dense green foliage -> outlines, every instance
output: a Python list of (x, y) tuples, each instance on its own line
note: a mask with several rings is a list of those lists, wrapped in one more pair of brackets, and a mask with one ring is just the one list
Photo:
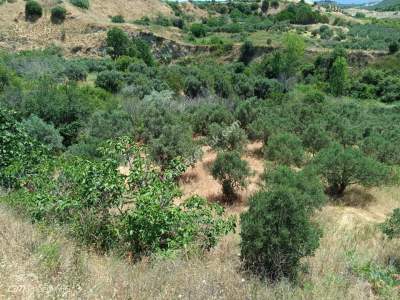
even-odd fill
[(58, 24), (63, 23), (66, 17), (67, 12), (65, 8), (61, 6), (56, 6), (51, 9), (51, 21), (56, 24)]
[(226, 196), (229, 202), (233, 202), (235, 198), (235, 190), (237, 189), (246, 187), (247, 183), (247, 178), (250, 174), (250, 170), (247, 162), (241, 159), (239, 153), (235, 152), (219, 152), (212, 168), (211, 172), (214, 178), (218, 180), (221, 184), (224, 195)]
[(244, 262), (246, 268), (264, 277), (274, 280), (278, 280), (283, 277), (294, 278), (299, 267), (300, 259), (304, 256), (312, 255), (319, 244), (320, 231), (317, 228), (310, 220), (310, 211), (307, 206), (307, 194), (304, 194), (299, 190), (288, 185), (280, 185), (268, 191), (261, 191), (255, 194), (250, 200), (250, 205), (249, 210), (241, 215), (241, 256)]
[(33, 0), (30, 0), (26, 2), (25, 9), (25, 16), (26, 20), (31, 21), (35, 21), (42, 17), (43, 11), (42, 7), (38, 2)]
[[(214, 246), (219, 237), (234, 228), (234, 219), (222, 219), (223, 209), (216, 205), (208, 205), (205, 200), (198, 197), (192, 197), (179, 206), (173, 205), (173, 199), (180, 195), (175, 180), (185, 168), (177, 159), (170, 167), (161, 172), (154, 167), (147, 158), (142, 156), (146, 150), (136, 145), (129, 139), (122, 138), (114, 142), (109, 142), (99, 150), (103, 158), (94, 162), (75, 157), (49, 159), (33, 167), (34, 173), (28, 173), (20, 179), (23, 187), (8, 198), (9, 202), (28, 211), (35, 221), (56, 222), (67, 225), (71, 233), (81, 241), (105, 250), (115, 248), (121, 251), (132, 251), (136, 259), (160, 251), (167, 251), (184, 248), (194, 244), (206, 251)], [(117, 169), (121, 164), (126, 164), (130, 174), (124, 175)], [(9, 158), (15, 159), (14, 153), (7, 153)], [(6, 149), (12, 147), (13, 143), (7, 143)], [(9, 133), (13, 128), (5, 128)], [(10, 134), (13, 139), (18, 137)]]
[(73, 3), (73, 5), (83, 9), (89, 9), (90, 4), (89, 0), (69, 0), (72, 5)]
[(326, 180), (328, 193), (337, 196), (341, 196), (349, 185), (354, 184), (358, 184), (366, 186), (376, 186), (386, 181), (389, 175), (387, 167), (369, 157), (364, 156), (359, 150), (351, 148), (344, 148), (337, 144), (331, 145), (331, 147), (321, 150), (312, 162), (317, 172)]
[(111, 18), (111, 22), (116, 23), (125, 23), (125, 19), (124, 18), (122, 15), (115, 15), (117, 16), (112, 16)]

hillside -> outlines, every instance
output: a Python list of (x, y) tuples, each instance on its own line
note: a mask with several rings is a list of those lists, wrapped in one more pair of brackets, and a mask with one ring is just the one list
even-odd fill
[(259, 0), (170, 2), (146, 0), (0, 0), (0, 299), (68, 299), (265, 300), (399, 300), (400, 294), (400, 15), (394, 11), (388, 12), (314, 4), (298, 0)]
[(383, 0), (378, 3), (370, 7), (367, 8), (370, 9), (381, 11), (400, 11), (400, 0)]
[[(55, 4), (51, 1), (38, 1), (43, 5), (44, 11), (44, 17), (33, 23), (25, 21), (24, 8), (25, 10), (25, 1), (19, 0), (12, 3), (5, 2), (0, 8), (0, 48), (16, 51), (30, 49), (47, 47), (53, 44), (61, 46), (66, 50), (66, 53), (73, 53), (89, 55), (99, 55), (99, 49), (105, 37), (105, 31), (110, 27), (116, 25), (111, 22), (111, 16), (122, 15), (126, 21), (132, 21), (137, 20), (145, 16), (150, 17), (155, 17), (161, 14), (167, 16), (172, 14), (170, 7), (158, 0), (117, 0), (113, 1), (91, 0), (89, 10), (80, 9), (67, 1), (63, 3), (68, 13), (65, 22), (61, 25), (55, 25), (50, 22), (50, 10)], [(134, 25), (126, 22), (124, 26), (128, 31), (137, 32), (141, 30), (140, 26)]]

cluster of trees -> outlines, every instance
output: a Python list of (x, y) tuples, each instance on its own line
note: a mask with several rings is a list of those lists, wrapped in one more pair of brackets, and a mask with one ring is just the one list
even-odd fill
[[(112, 249), (125, 252), (129, 251), (133, 253), (136, 260), (145, 255), (182, 249), (191, 245), (196, 246), (205, 251), (214, 246), (220, 237), (233, 230), (235, 226), (235, 218), (223, 218), (223, 208), (214, 204), (208, 204), (206, 200), (196, 196), (186, 200), (181, 206), (176, 206), (172, 200), (180, 195), (177, 185), (177, 179), (186, 167), (179, 158), (173, 159), (169, 167), (161, 171), (145, 156), (146, 149), (136, 144), (129, 138), (124, 137), (106, 143), (99, 149), (101, 160), (87, 160), (74, 156), (54, 156), (40, 146), (27, 132), (23, 123), (18, 122), (17, 117), (12, 111), (0, 109), (0, 135), (2, 159), (0, 166), (1, 182), (2, 186), (13, 187), (17, 189), (6, 198), (8, 202), (28, 212), (34, 221), (64, 224), (74, 237), (103, 251)], [(118, 170), (120, 165), (127, 165), (129, 172), (125, 175)]]

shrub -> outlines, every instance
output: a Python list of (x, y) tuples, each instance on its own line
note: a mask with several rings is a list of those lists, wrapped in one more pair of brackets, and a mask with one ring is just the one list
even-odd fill
[(383, 233), (389, 237), (391, 239), (400, 237), (400, 208), (396, 208), (393, 212), (391, 216), (387, 218), (385, 222), (381, 224), (381, 228)]
[(90, 4), (89, 0), (70, 0), (70, 3), (73, 5), (83, 9), (89, 9)]
[(175, 18), (172, 22), (173, 26), (178, 28), (183, 29), (185, 25), (185, 23), (183, 19), (181, 18)]
[(121, 15), (115, 15), (117, 16), (112, 16), (111, 18), (111, 22), (114, 23), (125, 23), (125, 20), (123, 16)]
[(107, 91), (114, 93), (118, 92), (122, 88), (123, 82), (123, 76), (121, 72), (115, 71), (104, 71), (99, 73), (97, 77), (95, 82), (96, 86), (100, 87), (106, 90)]
[(190, 32), (192, 33), (194, 37), (198, 38), (203, 37), (205, 37), (207, 33), (206, 27), (203, 24), (199, 23), (193, 23), (190, 28)]
[(330, 137), (324, 128), (322, 124), (314, 123), (308, 126), (305, 130), (302, 135), (302, 141), (305, 148), (313, 154), (314, 154), (327, 147), (328, 147), (331, 142), (331, 138)]
[(388, 136), (381, 133), (376, 133), (374, 132), (364, 139), (361, 144), (360, 148), (366, 155), (370, 156), (379, 161), (391, 165), (400, 164), (400, 135)]
[(10, 78), (9, 73), (7, 69), (1, 65), (0, 66), (0, 92), (3, 91), (4, 88), (9, 85), (10, 81)]
[(194, 98), (200, 95), (201, 93), (202, 85), (201, 81), (194, 76), (191, 75), (187, 77), (184, 82), (184, 91), (186, 95), (192, 98)]
[(48, 124), (38, 117), (32, 114), (29, 118), (24, 120), (22, 124), (28, 135), (47, 147), (51, 151), (59, 151), (64, 148), (62, 142), (63, 139), (58, 130), (52, 124)]
[(245, 64), (249, 64), (253, 58), (256, 52), (256, 50), (252, 42), (251, 41), (247, 41), (241, 46), (240, 50), (240, 54), (239, 61), (244, 63)]
[(17, 121), (15, 112), (4, 109), (0, 107), (0, 151), (1, 155), (0, 166), (0, 186), (4, 186), (8, 188), (19, 186), (20, 184), (19, 180), (24, 177), (28, 173), (33, 174), (32, 167), (40, 161), (44, 149), (35, 143), (29, 136), (21, 124)]
[(270, 191), (260, 191), (250, 198), (249, 210), (241, 215), (241, 255), (245, 268), (261, 276), (275, 281), (285, 277), (290, 279), (294, 279), (299, 268), (301, 257), (312, 255), (319, 245), (320, 232), (315, 225), (310, 222), (310, 210), (304, 202), (305, 197), (296, 189), (294, 189), (289, 185), (282, 185), (271, 189)]
[(271, 3), (271, 7), (274, 7), (272, 8), (277, 9), (279, 6), (279, 1), (277, 0), (272, 0)]
[(232, 84), (231, 83), (229, 79), (225, 76), (221, 75), (222, 76), (218, 76), (215, 80), (215, 83), (214, 88), (217, 95), (223, 98), (227, 98), (232, 94), (233, 90)]
[(133, 41), (134, 46), (137, 53), (137, 57), (145, 62), (147, 66), (154, 66), (155, 62), (154, 63), (154, 58), (151, 52), (150, 47), (147, 42), (140, 38), (135, 38)]
[(193, 134), (191, 128), (187, 126), (181, 126), (184, 124), (176, 124), (172, 125), (167, 125), (162, 128), (160, 136), (150, 141), (150, 153), (154, 160), (158, 162), (163, 168), (169, 165), (173, 159), (179, 157), (185, 161), (189, 165), (195, 163), (196, 159), (195, 154), (196, 148), (193, 142), (192, 138)]
[(107, 46), (107, 50), (111, 57), (114, 59), (118, 57), (123, 55), (127, 55), (130, 45), (131, 44), (128, 36), (122, 29), (115, 27), (108, 30), (107, 35), (106, 42)]
[(261, 4), (261, 10), (264, 14), (265, 13), (268, 11), (270, 5), (269, 0), (263, 0)]
[(391, 43), (390, 43), (388, 47), (389, 51), (390, 54), (394, 54), (399, 51), (399, 44), (397, 42), (393, 42)]
[(346, 59), (343, 57), (338, 57), (334, 62), (330, 71), (329, 81), (330, 85), (330, 90), (335, 96), (339, 96), (344, 95), (348, 87), (349, 79), (348, 69), (348, 65)]
[(327, 25), (323, 25), (319, 28), (319, 32), (321, 39), (330, 39), (333, 35), (334, 34), (331, 28)]
[(30, 1), (26, 2), (25, 9), (25, 16), (26, 20), (31, 21), (35, 21), (42, 17), (43, 11), (42, 6), (37, 2), (33, 0), (28, 0)]
[(224, 127), (218, 124), (214, 123), (209, 126), (209, 139), (208, 144), (214, 149), (222, 150), (235, 151), (242, 153), (246, 144), (247, 140), (246, 134), (243, 129), (241, 129), (239, 124), (236, 122), (228, 126)]
[(281, 85), (277, 80), (264, 78), (258, 78), (255, 80), (254, 87), (254, 96), (255, 96), (261, 99), (265, 99), (273, 93), (274, 93), (278, 92), (282, 90), (282, 86)]
[(357, 149), (351, 148), (345, 148), (338, 144), (334, 144), (328, 148), (321, 150), (311, 163), (317, 173), (324, 179), (327, 185), (327, 192), (333, 196), (338, 197), (342, 196), (345, 190), (349, 185), (356, 184), (362, 185), (368, 187), (377, 186), (386, 182), (389, 177), (389, 169), (384, 165), (365, 155)]
[(77, 62), (71, 62), (67, 64), (65, 70), (64, 69), (64, 74), (69, 80), (74, 81), (82, 81), (86, 80), (87, 76), (87, 70), (85, 65), (81, 63)]
[(319, 177), (315, 174), (313, 170), (306, 168), (300, 171), (295, 171), (289, 167), (285, 166), (279, 166), (264, 174), (265, 185), (267, 189), (273, 189), (279, 187), (289, 187), (298, 191), (302, 196), (301, 200), (304, 204), (306, 209), (310, 209), (310, 213), (315, 209), (321, 208), (326, 203), (326, 196), (324, 193), (324, 188)]
[(61, 6), (57, 6), (51, 9), (51, 20), (53, 23), (58, 24), (63, 23), (66, 17), (67, 12), (65, 8)]
[(355, 15), (355, 18), (359, 18), (362, 19), (366, 17), (365, 13), (359, 12), (358, 11)]
[(212, 104), (204, 104), (197, 107), (193, 113), (192, 117), (192, 121), (193, 127), (195, 132), (200, 134), (207, 135), (209, 134), (209, 129), (211, 124), (215, 123), (223, 126), (223, 125), (227, 126), (234, 122), (234, 118), (231, 112), (224, 106), (219, 104), (215, 104), (211, 103)]
[(241, 159), (240, 154), (236, 152), (219, 152), (217, 157), (212, 167), (212, 176), (222, 184), (222, 188), (223, 194), (227, 197), (228, 201), (232, 202), (236, 198), (235, 191), (237, 189), (246, 187), (247, 183), (247, 178), (250, 174), (250, 170), (247, 162)]
[(301, 166), (304, 160), (304, 151), (301, 140), (297, 136), (290, 133), (280, 133), (272, 136), (268, 141), (265, 152), (266, 158), (288, 166), (292, 165)]

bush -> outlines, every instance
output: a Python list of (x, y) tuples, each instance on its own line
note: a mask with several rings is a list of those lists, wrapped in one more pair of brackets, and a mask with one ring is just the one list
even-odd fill
[(147, 66), (154, 66), (154, 64), (155, 64), (153, 55), (152, 55), (150, 47), (147, 42), (146, 42), (140, 38), (135, 38), (133, 41), (134, 46), (137, 53), (137, 57), (145, 62)]
[(112, 16), (111, 18), (111, 22), (114, 23), (125, 23), (125, 20), (123, 16), (121, 15), (115, 15), (117, 16)]
[(326, 196), (324, 193), (324, 188), (319, 178), (312, 170), (306, 168), (300, 171), (295, 171), (286, 166), (279, 166), (264, 174), (265, 186), (269, 189), (274, 189), (280, 186), (283, 187), (289, 187), (298, 191), (302, 196), (301, 200), (307, 209), (311, 212), (315, 209), (319, 209), (326, 203)]
[(218, 124), (214, 123), (209, 126), (209, 139), (208, 144), (214, 149), (221, 150), (236, 151), (242, 153), (246, 145), (247, 139), (245, 131), (241, 129), (239, 123), (235, 122), (229, 126), (224, 127)]
[(304, 161), (304, 151), (301, 140), (295, 135), (288, 133), (282, 133), (274, 135), (270, 138), (266, 144), (266, 148), (265, 153), (267, 159), (275, 161), (281, 164), (288, 165), (288, 166), (292, 165), (301, 166)]
[(0, 92), (4, 90), (5, 87), (9, 85), (10, 82), (10, 78), (9, 73), (7, 69), (1, 65), (0, 66)]
[(119, 92), (122, 87), (123, 83), (123, 75), (121, 72), (115, 71), (104, 71), (99, 73), (97, 77), (95, 82), (96, 86), (100, 87), (112, 93), (116, 93)]
[(190, 32), (192, 33), (194, 37), (198, 38), (203, 37), (205, 37), (207, 33), (206, 27), (203, 24), (199, 23), (193, 23), (190, 28)]
[(153, 159), (157, 162), (163, 167), (168, 166), (174, 158), (180, 157), (183, 161), (189, 165), (194, 164), (197, 158), (195, 156), (196, 147), (195, 146), (192, 138), (193, 134), (191, 128), (188, 126), (183, 126), (183, 124), (175, 124), (173, 125), (167, 125), (162, 128), (160, 136), (150, 141), (150, 153)]
[(67, 12), (65, 8), (61, 6), (57, 6), (51, 9), (51, 21), (56, 24), (58, 24), (63, 23), (66, 18), (66, 16)]
[(392, 165), (400, 164), (400, 135), (389, 136), (382, 133), (376, 133), (374, 132), (364, 139), (361, 144), (360, 149), (367, 155), (372, 157), (380, 162)]
[(107, 46), (107, 50), (111, 57), (114, 59), (118, 57), (123, 55), (127, 55), (130, 47), (131, 43), (128, 36), (122, 29), (115, 27), (108, 30), (107, 35), (106, 42)]
[(368, 187), (377, 186), (386, 182), (389, 177), (389, 169), (384, 165), (365, 155), (357, 149), (351, 148), (345, 148), (338, 144), (334, 144), (328, 148), (321, 150), (311, 163), (317, 173), (325, 180), (327, 187), (327, 191), (331, 196), (339, 197), (343, 195), (345, 190), (349, 185), (356, 184), (362, 185)]
[(389, 51), (390, 54), (394, 54), (399, 51), (399, 44), (397, 42), (393, 42), (391, 43), (390, 43), (388, 47)]
[(15, 187), (19, 187), (20, 184), (19, 180), (28, 174), (32, 174), (33, 172), (32, 167), (39, 162), (44, 152), (42, 148), (36, 144), (16, 118), (15, 112), (4, 109), (0, 107), (0, 151), (1, 155), (0, 166), (0, 185), (8, 188)]
[(252, 42), (251, 41), (247, 41), (241, 46), (240, 50), (240, 54), (239, 61), (242, 62), (247, 65), (248, 64), (250, 63), (254, 56), (256, 52), (256, 50)]
[(308, 126), (305, 130), (302, 135), (302, 141), (305, 148), (313, 154), (315, 154), (321, 150), (329, 146), (331, 142), (331, 138), (324, 128), (322, 124), (314, 123)]
[(74, 81), (82, 81), (86, 80), (87, 76), (87, 70), (85, 65), (81, 63), (77, 62), (71, 62), (67, 64), (65, 70), (64, 69), (64, 74), (69, 80)]
[(250, 170), (247, 162), (241, 159), (240, 154), (236, 152), (219, 152), (217, 157), (212, 167), (212, 174), (215, 179), (219, 181), (222, 185), (222, 189), (223, 193), (227, 198), (229, 202), (233, 202), (236, 197), (235, 190), (239, 188), (244, 188), (247, 184), (247, 178), (250, 174)]
[(396, 208), (393, 212), (391, 216), (383, 223), (381, 225), (382, 232), (386, 235), (391, 239), (400, 237), (400, 208)]
[(56, 152), (62, 150), (64, 147), (62, 143), (63, 139), (58, 130), (52, 124), (48, 124), (38, 117), (32, 114), (30, 117), (22, 122), (23, 127), (29, 135), (31, 137), (47, 147), (49, 151)]
[(181, 18), (177, 18), (173, 19), (172, 23), (174, 27), (176, 27), (182, 29), (184, 28), (185, 24), (184, 20)]
[(348, 87), (349, 82), (348, 65), (346, 59), (343, 57), (338, 57), (334, 62), (330, 71), (329, 81), (330, 85), (330, 91), (336, 96), (340, 96), (345, 94)]
[(70, 3), (73, 5), (83, 9), (89, 9), (90, 4), (89, 0), (70, 0)]
[(185, 81), (184, 84), (184, 91), (186, 95), (192, 98), (194, 98), (200, 95), (201, 94), (202, 84), (200, 80), (193, 76), (188, 76)]
[(35, 21), (42, 17), (43, 11), (42, 6), (37, 2), (33, 0), (29, 0), (31, 1), (26, 2), (25, 9), (25, 16), (26, 20), (31, 21)]
[(295, 279), (300, 263), (301, 257), (312, 255), (319, 245), (320, 232), (315, 225), (310, 222), (310, 210), (304, 202), (305, 198), (298, 190), (293, 188), (289, 185), (282, 185), (271, 189), (270, 191), (260, 191), (250, 198), (249, 210), (241, 215), (241, 255), (245, 268), (261, 276), (275, 281), (285, 277), (291, 279)]

